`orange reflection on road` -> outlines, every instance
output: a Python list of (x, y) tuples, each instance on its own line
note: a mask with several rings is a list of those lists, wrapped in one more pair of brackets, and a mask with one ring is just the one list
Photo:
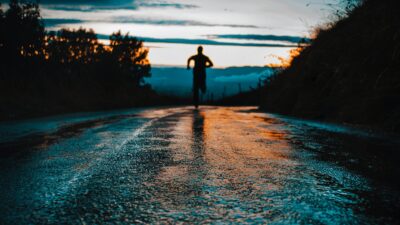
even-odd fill
[(214, 185), (230, 186), (231, 188), (223, 189), (223, 195), (242, 195), (247, 192), (244, 190), (251, 190), (253, 195), (257, 193), (257, 190), (274, 189), (279, 187), (267, 182), (268, 179), (282, 172), (275, 164), (287, 163), (287, 156), (290, 152), (290, 148), (285, 139), (285, 133), (280, 132), (267, 129), (262, 126), (266, 123), (262, 118), (258, 118), (250, 113), (241, 113), (240, 110), (245, 110), (248, 108), (220, 108), (213, 110), (206, 110), (204, 113), (204, 123), (205, 161), (212, 172)]
[(212, 196), (220, 196), (228, 199), (233, 197), (245, 200), (250, 200), (257, 196), (261, 196), (267, 189), (272, 191), (281, 189), (280, 183), (274, 182), (287, 175), (287, 169), (281, 169), (295, 165), (289, 157), (291, 149), (286, 139), (286, 133), (274, 127), (281, 122), (271, 118), (267, 120), (252, 113), (243, 112), (254, 108), (245, 108), (204, 107), (198, 111), (187, 109), (176, 123), (173, 133), (173, 137), (169, 146), (172, 165), (163, 167), (152, 185), (167, 188), (157, 194), (158, 202), (167, 208), (182, 209), (186, 207), (188, 197), (205, 198)]

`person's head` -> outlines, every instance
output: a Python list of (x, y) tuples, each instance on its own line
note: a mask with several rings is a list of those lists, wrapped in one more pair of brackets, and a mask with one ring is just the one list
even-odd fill
[(201, 46), (199, 46), (197, 50), (198, 52), (198, 54), (202, 54), (203, 52), (203, 47)]

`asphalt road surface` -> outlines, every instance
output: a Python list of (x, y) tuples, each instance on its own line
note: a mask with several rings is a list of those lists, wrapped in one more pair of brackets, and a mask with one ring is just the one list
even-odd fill
[(400, 203), (398, 153), (400, 145), (396, 136), (369, 132), (356, 128), (296, 119), (258, 112), (255, 107), (216, 107), (208, 106), (195, 110), (190, 107), (164, 108), (153, 108), (68, 115), (38, 119), (0, 123), (0, 224), (83, 224), (198, 223), (321, 224), (399, 224)]

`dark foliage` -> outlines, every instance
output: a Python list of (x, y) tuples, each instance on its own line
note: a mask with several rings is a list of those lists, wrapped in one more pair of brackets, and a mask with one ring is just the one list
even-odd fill
[(153, 92), (149, 86), (143, 83), (143, 78), (150, 75), (150, 64), (147, 58), (148, 50), (143, 47), (143, 42), (120, 32), (115, 33), (110, 36), (110, 45), (100, 44), (94, 31), (85, 29), (71, 30), (65, 29), (55, 32), (46, 32), (40, 16), (39, 6), (35, 3), (20, 3), (16, 0), (11, 0), (7, 11), (0, 11), (0, 103), (0, 119), (6, 119), (12, 117), (23, 117), (71, 111), (106, 109), (152, 104), (158, 96)]
[(294, 59), (290, 67), (278, 73), (267, 82), (264, 91), (262, 102), (262, 108), (269, 111), (311, 118), (366, 125), (398, 132), (400, 131), (400, 4), (394, 0), (368, 0), (357, 7), (345, 18), (332, 25), (327, 29), (321, 29), (312, 44), (304, 49), (299, 56)]

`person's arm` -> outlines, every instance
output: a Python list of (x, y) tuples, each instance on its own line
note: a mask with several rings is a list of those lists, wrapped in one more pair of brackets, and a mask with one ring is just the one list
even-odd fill
[(189, 71), (190, 67), (190, 63), (193, 59), (194, 61), (194, 56), (192, 56), (188, 59), (187, 64), (187, 68)]
[(213, 67), (213, 63), (207, 56), (207, 60), (206, 63), (209, 64), (205, 66), (208, 67), (208, 68), (211, 67)]

